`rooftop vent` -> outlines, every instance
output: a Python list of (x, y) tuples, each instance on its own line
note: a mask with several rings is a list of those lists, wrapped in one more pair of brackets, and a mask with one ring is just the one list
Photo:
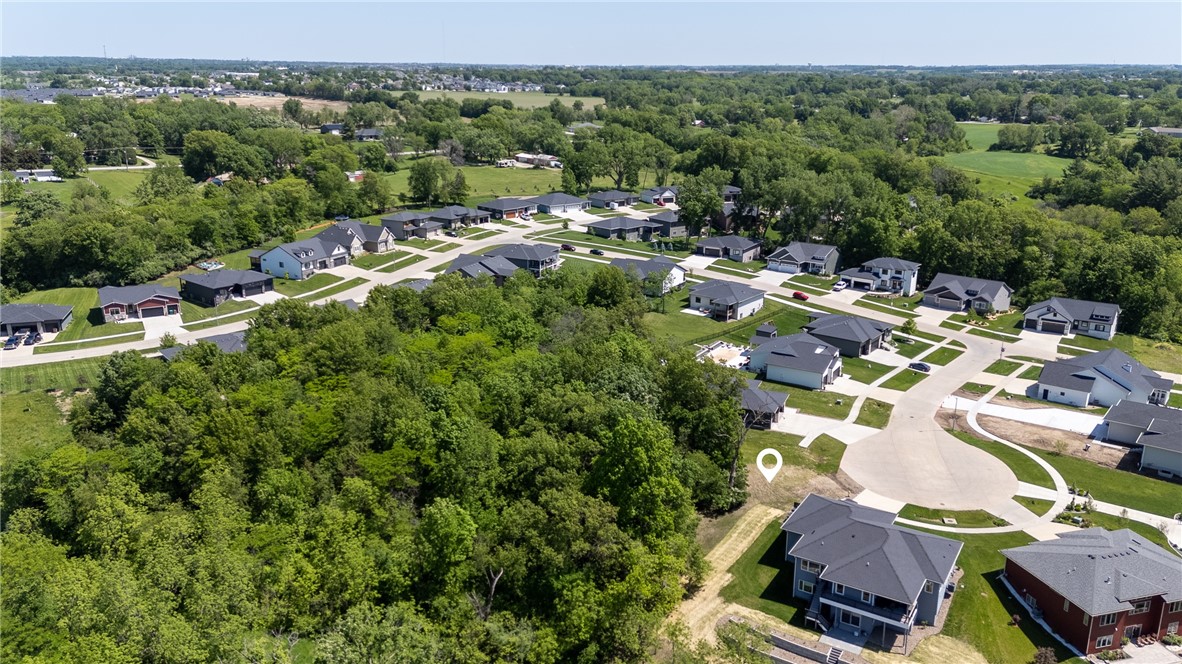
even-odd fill
[(1126, 362), (1126, 363), (1122, 365), (1122, 369), (1130, 374), (1132, 370), (1132, 366), (1131, 364)]

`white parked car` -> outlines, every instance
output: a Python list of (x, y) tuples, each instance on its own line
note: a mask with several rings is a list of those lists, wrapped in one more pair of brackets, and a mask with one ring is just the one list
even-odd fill
[(835, 283), (832, 289), (834, 292), (838, 292), (842, 291), (846, 288), (848, 284), (844, 280), (840, 280)]

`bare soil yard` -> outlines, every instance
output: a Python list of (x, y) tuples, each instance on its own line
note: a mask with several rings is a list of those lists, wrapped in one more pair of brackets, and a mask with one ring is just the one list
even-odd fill
[(1083, 448), (1091, 442), (1086, 436), (1074, 433), (986, 415), (978, 415), (977, 421), (985, 430), (1004, 439), (1027, 446), (1054, 452), (1058, 442), (1066, 443), (1064, 454), (1091, 461), (1110, 468), (1118, 468), (1129, 451), (1121, 447), (1116, 449), (1092, 443), (1086, 452)]
[[(266, 109), (271, 110), (280, 109), (285, 101), (290, 97), (284, 95), (270, 96), (246, 95), (248, 96), (218, 98), (225, 101), (234, 103), (240, 106)], [(300, 97), (295, 97), (302, 102), (304, 109), (315, 112), (326, 108), (345, 113), (348, 107), (348, 102)]]

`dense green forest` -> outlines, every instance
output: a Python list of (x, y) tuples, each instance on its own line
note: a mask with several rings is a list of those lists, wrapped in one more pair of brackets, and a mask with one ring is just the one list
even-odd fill
[(234, 662), (239, 652), (265, 653), (292, 638), (312, 639), (326, 660), (412, 662), (555, 662), (634, 661), (644, 656), (660, 623), (706, 568), (694, 535), (697, 510), (727, 509), (744, 499), (744, 477), (727, 485), (741, 430), (737, 371), (695, 361), (689, 349), (670, 349), (651, 340), (638, 322), (649, 307), (636, 284), (615, 267), (591, 272), (564, 269), (540, 282), (522, 271), (504, 286), (443, 276), (421, 296), (408, 288), (377, 287), (359, 313), (336, 304), (318, 309), (290, 299), (264, 308), (248, 332), (249, 353), (223, 354), (204, 344), (187, 349), (172, 364), (130, 353), (115, 354), (69, 416), (75, 442), (3, 468), (4, 660), (37, 655), (36, 661)]

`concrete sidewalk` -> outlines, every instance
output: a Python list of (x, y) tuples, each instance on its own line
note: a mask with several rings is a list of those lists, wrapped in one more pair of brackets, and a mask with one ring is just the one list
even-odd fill
[[(1103, 422), (1103, 415), (1072, 411), (1061, 408), (1053, 407), (1027, 409), (991, 403), (981, 403), (977, 409), (977, 414), (992, 416), (1025, 423), (1077, 433), (1090, 437)], [(943, 402), (943, 406), (966, 412), (979, 405), (977, 401), (949, 395)]]

